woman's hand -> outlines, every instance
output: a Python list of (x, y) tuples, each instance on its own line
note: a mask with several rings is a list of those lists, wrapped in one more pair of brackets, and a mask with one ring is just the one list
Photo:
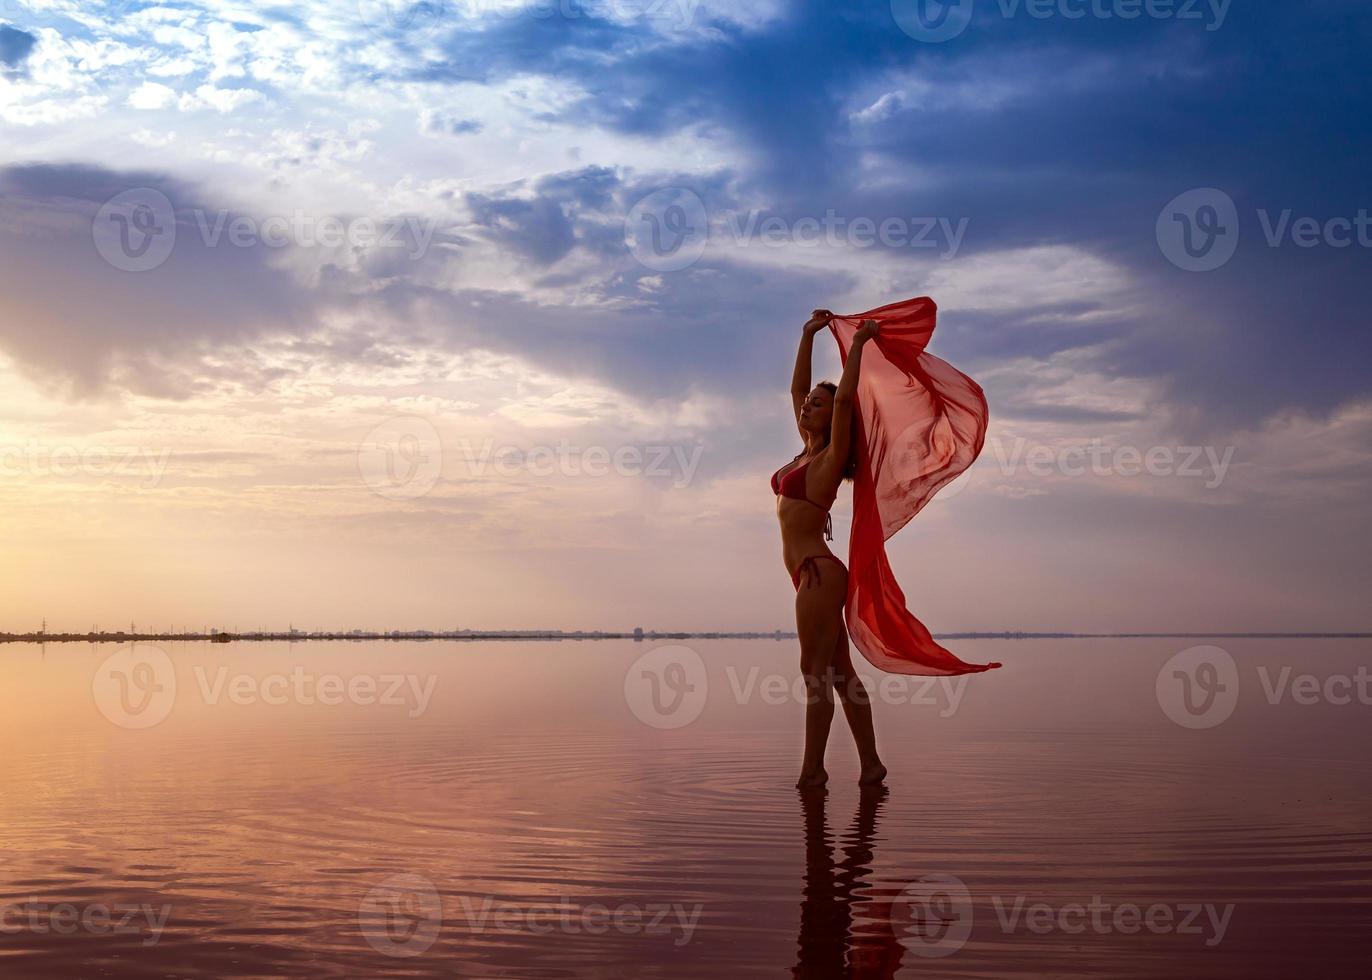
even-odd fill
[(859, 329), (855, 332), (854, 339), (855, 343), (864, 344), (878, 335), (879, 326), (876, 320), (869, 319), (863, 321)]
[(834, 314), (830, 311), (822, 309), (817, 309), (812, 312), (812, 317), (804, 326), (804, 332), (808, 335), (812, 335), (825, 328), (833, 318)]

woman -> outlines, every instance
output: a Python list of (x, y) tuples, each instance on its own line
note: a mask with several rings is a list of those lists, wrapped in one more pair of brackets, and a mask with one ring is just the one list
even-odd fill
[(832, 539), (829, 515), (841, 482), (853, 473), (856, 448), (854, 437), (854, 399), (864, 346), (877, 334), (877, 322), (868, 319), (856, 333), (839, 384), (823, 383), (811, 389), (810, 381), (814, 336), (828, 325), (834, 314), (817, 309), (804, 327), (792, 381), (793, 408), (805, 448), (792, 462), (772, 476), (782, 534), (783, 558), (795, 586), (797, 627), (801, 646), (801, 668), (807, 692), (804, 757), (798, 788), (821, 786), (828, 780), (823, 760), (837, 694), (858, 748), (861, 767), (860, 784), (881, 784), (887, 772), (877, 753), (869, 695), (852, 665), (844, 619), (848, 588), (847, 569), (824, 542)]
[[(782, 531), (784, 560), (797, 591), (796, 612), (807, 698), (805, 749), (799, 788), (825, 783), (824, 754), (837, 694), (857, 744), (863, 785), (880, 784), (887, 773), (877, 753), (868, 693), (853, 669), (848, 636), (872, 665), (891, 673), (944, 676), (987, 671), (1001, 664), (969, 664), (936, 642), (928, 629), (910, 612), (885, 554), (885, 541), (912, 519), (942, 487), (965, 471), (982, 451), (988, 420), (986, 397), (977, 382), (925, 350), (935, 330), (937, 305), (923, 296), (854, 316), (839, 316), (817, 309), (805, 325), (792, 380), (793, 407), (805, 450), (772, 477)], [(828, 513), (844, 478), (854, 479), (853, 519), (847, 568), (825, 545), (832, 538)], [(814, 336), (827, 327), (831, 328), (845, 362), (841, 382), (809, 388)]]

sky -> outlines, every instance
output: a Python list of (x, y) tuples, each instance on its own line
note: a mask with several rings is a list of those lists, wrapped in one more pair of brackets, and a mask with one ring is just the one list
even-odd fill
[[(378, 0), (166, 3), (0, 0), (0, 631), (123, 627), (786, 629), (794, 619), (768, 475), (799, 450), (787, 389), (800, 326), (815, 306), (852, 314), (912, 296), (933, 296), (941, 317), (931, 348), (984, 385), (993, 417), (983, 457), (888, 545), (912, 610), (935, 630), (1365, 631), (1372, 437), (1367, 285), (1372, 264), (1372, 76), (1365, 70), (1372, 11), (1362, 0), (1009, 0), (814, 2), (795, 0)], [(824, 335), (815, 377), (835, 376), (838, 358)], [(834, 521), (841, 554), (849, 521), (841, 501)]]

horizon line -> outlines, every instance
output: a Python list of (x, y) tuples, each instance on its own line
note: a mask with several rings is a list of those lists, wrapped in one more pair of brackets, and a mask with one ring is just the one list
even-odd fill
[[(96, 630), (83, 632), (38, 630), (24, 633), (0, 632), (0, 643), (203, 641), (216, 642), (335, 641), (534, 640), (586, 640), (629, 639), (637, 641), (663, 639), (789, 639), (797, 636), (794, 630), (666, 630), (637, 628), (633, 630), (485, 629), (427, 630), (299, 630), (292, 628), (285, 630), (114, 631)], [(1119, 638), (1272, 639), (1351, 639), (1372, 638), (1372, 632), (1344, 631), (1237, 631), (1095, 632), (1004, 630), (973, 630), (932, 634), (937, 639), (1068, 639)]]

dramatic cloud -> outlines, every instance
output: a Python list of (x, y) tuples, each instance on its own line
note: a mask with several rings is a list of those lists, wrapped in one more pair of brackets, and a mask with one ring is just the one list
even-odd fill
[(37, 42), (37, 38), (27, 32), (0, 24), (0, 74), (18, 74)]
[[(1161, 541), (1245, 550), (1269, 514), (1307, 495), (1321, 499), (1330, 602), (1279, 602), (1275, 619), (1327, 612), (1355, 556), (1334, 528), (1366, 529), (1350, 490), (1366, 471), (1372, 381), (1365, 284), (1372, 251), (1372, 77), (1364, 66), (1372, 9), (1359, 0), (1287, 4), (1155, 5), (1161, 15), (1060, 17), (1056, 5), (979, 3), (960, 35), (927, 39), (903, 0), (541, 4), (523, 1), (418, 4), (189, 0), (156, 5), (62, 3), (11, 5), (0, 33), (0, 352), (6, 377), (39, 390), (68, 431), (93, 424), (85, 406), (132, 400), (138, 441), (194, 417), (196, 432), (169, 442), (202, 482), (178, 487), (175, 506), (245, 516), (240, 508), (369, 533), (396, 521), (411, 529), (462, 528), (475, 542), (585, 543), (585, 528), (667, 549), (705, 526), (747, 547), (769, 548), (763, 473), (794, 439), (784, 392), (798, 323), (817, 304), (851, 312), (915, 294), (933, 294), (943, 310), (934, 350), (981, 379), (990, 395), (999, 462), (986, 462), (946, 512), (976, 515), (987, 540), (1053, 552), (1060, 583), (1082, 557), (1060, 541), (1086, 516), (1111, 527), (1118, 548), (1147, 545), (1150, 582), (1168, 580)], [(346, 486), (347, 442), (389, 417), (432, 418), (445, 434), (488, 431), (512, 440), (655, 441), (705, 449), (692, 487), (596, 494), (507, 480), (509, 494), (546, 495), (546, 525), (519, 529), (516, 506), (471, 472), (426, 501), (397, 504), (308, 488)], [(1055, 478), (1010, 462), (1015, 444), (1058, 458), (1095, 446), (1235, 449), (1222, 487), (1187, 478)], [(1297, 533), (1272, 533), (1272, 568), (1299, 552)], [(248, 426), (288, 441), (261, 447)], [(1251, 588), (1272, 602), (1275, 578)], [(245, 423), (241, 399), (262, 402)]]

